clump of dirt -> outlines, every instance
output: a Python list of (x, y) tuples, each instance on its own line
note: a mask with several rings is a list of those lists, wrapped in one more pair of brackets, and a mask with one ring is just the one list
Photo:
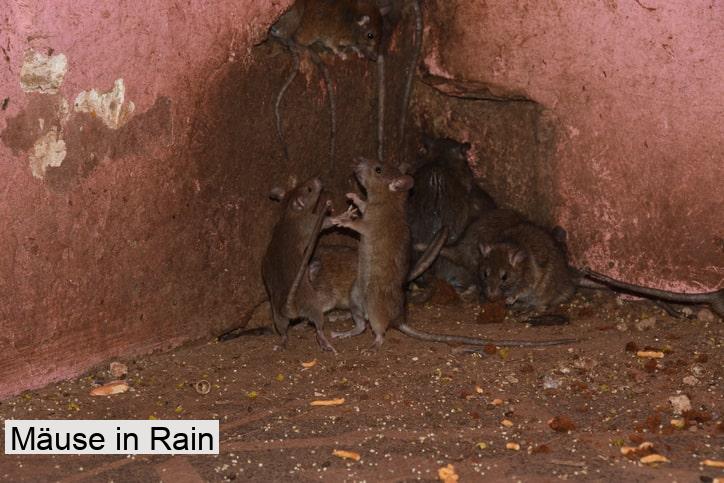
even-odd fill
[[(500, 323), (479, 323), (483, 307), (475, 303), (411, 305), (409, 323), (424, 330), (494, 338), (542, 339), (576, 337), (578, 344), (540, 349), (490, 349), (474, 355), (459, 354), (446, 345), (421, 342), (391, 330), (380, 354), (365, 357), (360, 351), (372, 342), (369, 334), (335, 342), (339, 356), (320, 352), (312, 329), (302, 324), (291, 330), (288, 350), (274, 352), (275, 336), (246, 337), (223, 343), (205, 340), (171, 352), (126, 361), (128, 392), (105, 397), (90, 397), (91, 388), (112, 381), (107, 363), (82, 377), (33, 391), (0, 403), (2, 419), (219, 419), (221, 430), (221, 448), (219, 456), (4, 456), (0, 461), (0, 476), (11, 481), (76, 479), (121, 481), (156, 480), (181, 475), (212, 481), (243, 479), (262, 481), (366, 481), (437, 480), (440, 475), (459, 475), (459, 481), (583, 479), (634, 481), (694, 481), (722, 476), (722, 470), (706, 465), (724, 459), (722, 423), (723, 323), (672, 318), (650, 303), (620, 302), (612, 294), (578, 295), (567, 309), (570, 325), (531, 327), (508, 313)], [(636, 323), (655, 316), (656, 326), (638, 331)], [(348, 318), (327, 324), (337, 330), (353, 324)]]

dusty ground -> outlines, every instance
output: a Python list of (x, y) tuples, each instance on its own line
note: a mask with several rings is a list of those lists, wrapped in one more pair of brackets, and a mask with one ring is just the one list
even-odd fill
[[(24, 419), (193, 419), (218, 418), (221, 422), (221, 453), (217, 456), (180, 457), (60, 456), (0, 456), (0, 477), (12, 481), (234, 480), (275, 481), (377, 481), (438, 480), (438, 469), (451, 463), (462, 481), (550, 481), (559, 479), (611, 481), (707, 481), (724, 477), (724, 470), (702, 466), (704, 459), (724, 460), (723, 324), (721, 320), (673, 319), (649, 303), (621, 302), (610, 294), (585, 294), (565, 308), (572, 320), (571, 325), (533, 328), (501, 316), (495, 308), (437, 296), (432, 303), (410, 306), (411, 322), (423, 329), (500, 338), (542, 339), (573, 336), (581, 342), (556, 348), (495, 350), (492, 346), (482, 355), (455, 354), (447, 345), (416, 342), (397, 332), (390, 333), (383, 351), (372, 357), (360, 353), (372, 341), (369, 332), (356, 339), (336, 342), (339, 357), (319, 352), (311, 327), (293, 328), (287, 352), (270, 351), (276, 339), (269, 335), (224, 342), (203, 342), (168, 353), (128, 360), (130, 392), (108, 397), (92, 397), (87, 393), (94, 385), (110, 380), (106, 365), (80, 378), (21, 395), (0, 403), (0, 418)], [(691, 400), (692, 412), (676, 416), (668, 398), (684, 394)], [(642, 464), (638, 458), (653, 451), (671, 460), (658, 466)], [(644, 442), (653, 442), (653, 450), (623, 457), (622, 446), (637, 446)], [(311, 407), (309, 401), (344, 397), (345, 403), (334, 407)], [(208, 395), (197, 394), (191, 383), (206, 378), (213, 384)], [(332, 455), (335, 448), (360, 453), (360, 461), (345, 460)], [(662, 350), (661, 359), (638, 358), (636, 349)], [(264, 324), (268, 316), (263, 308), (251, 324)], [(552, 429), (549, 420), (558, 416), (559, 431)], [(683, 428), (674, 428), (671, 419), (682, 419)], [(316, 365), (305, 369), (301, 363), (316, 360)], [(507, 443), (519, 444), (520, 450), (506, 449)], [(351, 322), (343, 320), (328, 324), (337, 327)]]

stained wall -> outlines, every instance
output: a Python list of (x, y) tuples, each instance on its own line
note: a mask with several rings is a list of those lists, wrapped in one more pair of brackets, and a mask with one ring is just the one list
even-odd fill
[(470, 140), (477, 149), (472, 164), (483, 186), (504, 204), (520, 209), (539, 222), (560, 225), (567, 229), (573, 262), (633, 282), (671, 290), (696, 291), (721, 288), (724, 283), (724, 58), (724, 9), (719, 2), (708, 0), (655, 2), (634, 0), (519, 2), (433, 0), (425, 3), (426, 31), (423, 79), (418, 84), (416, 113), (421, 125), (436, 133)]

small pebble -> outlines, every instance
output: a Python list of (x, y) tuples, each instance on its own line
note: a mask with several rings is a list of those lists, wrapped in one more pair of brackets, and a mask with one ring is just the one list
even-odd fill
[(642, 331), (649, 330), (655, 328), (656, 324), (656, 318), (654, 317), (650, 317), (644, 319), (637, 322), (636, 322), (635, 326), (638, 331)]
[(114, 379), (121, 379), (126, 376), (128, 372), (128, 368), (125, 364), (115, 361), (110, 363), (109, 371), (111, 375)]
[(691, 402), (687, 395), (679, 395), (677, 396), (673, 396), (668, 399), (672, 407), (675, 414), (681, 414), (692, 409)]
[(716, 316), (714, 314), (710, 309), (706, 308), (701, 308), (697, 313), (697, 319), (703, 322), (713, 322), (716, 320)]
[(562, 381), (559, 379), (551, 375), (546, 375), (543, 380), (543, 385), (544, 389), (556, 389), (561, 386)]
[(579, 369), (591, 370), (599, 364), (596, 360), (589, 357), (580, 357), (573, 362), (573, 366)]
[(690, 386), (694, 386), (698, 385), (700, 381), (695, 377), (693, 376), (687, 376), (683, 378), (683, 383)]

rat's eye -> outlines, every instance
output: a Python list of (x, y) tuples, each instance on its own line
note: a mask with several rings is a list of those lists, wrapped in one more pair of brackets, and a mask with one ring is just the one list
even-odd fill
[(375, 36), (374, 35), (372, 32), (368, 32), (367, 34), (367, 38), (371, 40), (374, 39)]
[(490, 275), (490, 269), (488, 268), (486, 268), (483, 273), (484, 274), (484, 278), (488, 278)]
[(307, 192), (310, 193), (312, 192), (312, 188), (308, 186), (307, 188)]
[(382, 172), (382, 168), (379, 166), (378, 165), (375, 169), (375, 171), (377, 174), (381, 174)]
[(507, 272), (502, 272), (500, 276), (500, 277), (502, 281), (506, 281), (508, 277), (508, 276)]

